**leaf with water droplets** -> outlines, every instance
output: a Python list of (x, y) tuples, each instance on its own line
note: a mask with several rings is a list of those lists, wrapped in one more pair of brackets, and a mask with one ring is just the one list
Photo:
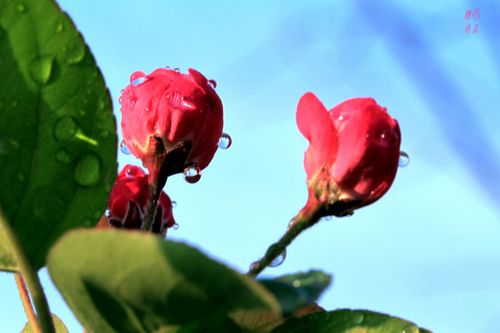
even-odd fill
[[(166, 327), (190, 325), (193, 321), (222, 316), (235, 316), (244, 321), (241, 311), (258, 311), (279, 317), (279, 307), (274, 297), (250, 277), (238, 273), (220, 263), (216, 262), (197, 250), (184, 244), (165, 240), (150, 234), (123, 231), (115, 229), (101, 230), (74, 230), (63, 236), (51, 250), (48, 259), (48, 269), (53, 281), (78, 319), (89, 331), (102, 333), (113, 332), (156, 332)], [(179, 330), (183, 332), (241, 332), (233, 329)]]
[(282, 309), (283, 314), (287, 315), (293, 313), (299, 309), (310, 305), (317, 301), (320, 296), (330, 285), (332, 281), (332, 275), (319, 271), (313, 270), (308, 272), (286, 275), (272, 279), (259, 279), (259, 282), (263, 284), (278, 300)]
[[(93, 212), (105, 210), (109, 189), (116, 175), (116, 132), (110, 97), (101, 74), (88, 48), (68, 16), (51, 0), (23, 0), (19, 1), (1, 1), (0, 8), (0, 108), (0, 206), (4, 213), (5, 219), (21, 245), (30, 263), (37, 269), (44, 265), (47, 252), (56, 239), (69, 229), (86, 225)], [(12, 269), (4, 260), (10, 256), (4, 247), (0, 247), (0, 269)], [(0, 233), (0, 245), (5, 242), (6, 236)], [(91, 218), (90, 225), (97, 223), (97, 219)]]
[(304, 332), (327, 333), (406, 333), (433, 333), (428, 330), (421, 328), (410, 322), (399, 318), (380, 313), (364, 310), (354, 310), (342, 309), (329, 312), (318, 312), (303, 317), (290, 319), (270, 332), (275, 333), (295, 333)]

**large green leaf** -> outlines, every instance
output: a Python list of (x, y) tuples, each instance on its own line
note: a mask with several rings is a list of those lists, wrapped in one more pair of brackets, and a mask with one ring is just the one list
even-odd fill
[(429, 331), (418, 327), (413, 323), (402, 319), (379, 313), (365, 310), (353, 310), (343, 309), (330, 312), (320, 312), (298, 318), (294, 318), (286, 321), (283, 325), (279, 326), (272, 331), (272, 333), (292, 333), (296, 332), (335, 333), (432, 333)]
[[(53, 314), (52, 313), (52, 317), (56, 333), (67, 333), (69, 332), (67, 328), (59, 317)], [(21, 333), (31, 333), (35, 332), (29, 322), (27, 322), (24, 327)]]
[[(43, 266), (49, 248), (61, 234), (74, 227), (95, 225), (105, 208), (108, 192), (116, 175), (116, 132), (110, 97), (100, 72), (88, 48), (68, 16), (52, 0), (0, 0), (0, 205), (7, 221), (18, 238), (31, 265), (36, 269)], [(9, 254), (0, 246), (0, 270), (13, 268), (5, 263)], [(0, 244), (5, 242), (5, 235), (0, 233)]]
[(94, 332), (152, 332), (163, 329), (186, 325), (193, 321), (227, 315), (244, 310), (268, 310), (278, 314), (279, 307), (275, 299), (264, 288), (247, 276), (241, 275), (221, 264), (210, 259), (199, 251), (184, 244), (163, 240), (153, 235), (136, 232), (113, 230), (77, 230), (66, 234), (52, 249), (48, 258), (49, 273), (65, 299), (83, 325)]
[(312, 270), (305, 273), (299, 273), (287, 275), (272, 279), (261, 279), (259, 280), (279, 301), (283, 314), (287, 315), (301, 308), (312, 304), (317, 301), (322, 292), (331, 285), (332, 276), (320, 271)]

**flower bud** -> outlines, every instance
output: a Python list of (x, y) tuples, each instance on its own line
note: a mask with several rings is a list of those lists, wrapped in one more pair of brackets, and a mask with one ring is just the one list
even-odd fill
[(200, 73), (193, 69), (189, 69), (187, 75), (176, 70), (160, 68), (147, 75), (141, 72), (132, 73), (130, 84), (124, 89), (120, 98), (122, 118), (121, 124), (124, 143), (132, 154), (142, 160), (143, 164), (155, 175), (161, 172), (162, 165), (169, 154), (176, 150), (182, 150), (182, 153), (173, 153), (168, 161), (169, 165), (166, 176), (183, 171), (186, 166), (193, 165), (203, 169), (210, 163), (217, 149), (223, 126), (223, 109), (221, 101), (212, 84)]
[(307, 175), (309, 189), (317, 200), (331, 203), (335, 202), (342, 202), (342, 211), (346, 211), (365, 206), (379, 199), (390, 187), (396, 174), (400, 152), (400, 143), (401, 137), (398, 122), (388, 114), (386, 108), (379, 106), (373, 98), (353, 98), (342, 102), (328, 111), (313, 93), (308, 92), (299, 101), (296, 115), (298, 128), (310, 144), (305, 153), (304, 165)]
[[(109, 213), (99, 221), (98, 227), (105, 227), (112, 226), (120, 228), (135, 229), (140, 229), (145, 215), (149, 192), (148, 177), (146, 173), (140, 168), (132, 165), (126, 165), (119, 174), (111, 191), (108, 205), (109, 209)], [(152, 227), (152, 232), (165, 235), (168, 228), (176, 224), (172, 214), (172, 206), (171, 201), (167, 194), (162, 191), (160, 195), (155, 217)]]

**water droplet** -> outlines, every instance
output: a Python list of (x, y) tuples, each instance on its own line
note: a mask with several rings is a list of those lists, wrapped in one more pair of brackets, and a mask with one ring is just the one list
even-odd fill
[(74, 178), (77, 183), (82, 186), (88, 186), (95, 185), (99, 181), (101, 172), (101, 162), (99, 156), (92, 152), (90, 152), (80, 157), (75, 168), (74, 173)]
[(256, 262), (251, 263), (249, 267), (249, 270), (252, 271), (258, 267), (259, 263), (259, 261), (254, 261)]
[(25, 180), (25, 176), (23, 172), (21, 171), (19, 171), (17, 175), (17, 179), (22, 182)]
[(184, 174), (185, 180), (189, 183), (195, 183), (199, 181), (201, 177), (201, 170), (196, 164), (192, 164), (184, 169)]
[(172, 227), (174, 230), (178, 230), (179, 228), (179, 224), (175, 223), (174, 224)]
[(105, 138), (109, 135), (109, 131), (105, 130), (104, 130), (100, 132), (100, 136), (103, 138)]
[(177, 206), (177, 202), (175, 201), (171, 201), (171, 204), (172, 208), (176, 208)]
[(130, 77), (130, 83), (134, 85), (138, 85), (146, 81), (146, 76), (144, 72), (140, 71), (136, 71), (132, 73)]
[(137, 177), (138, 175), (141, 171), (141, 169), (137, 167), (128, 167), (126, 171), (126, 176), (129, 178)]
[(405, 167), (409, 164), (410, 160), (410, 159), (409, 155), (406, 152), (402, 151), (400, 153), (398, 164), (399, 167)]
[(180, 73), (180, 69), (179, 68), (175, 68), (173, 69), (176, 73)]
[(328, 221), (332, 220), (332, 216), (325, 216), (322, 218), (326, 221)]
[(218, 86), (217, 85), (216, 81), (211, 79), (212, 80), (208, 80), (209, 85), (213, 87), (211, 88), (215, 88), (214, 89)]
[(68, 116), (63, 116), (58, 119), (55, 124), (53, 130), (54, 135), (56, 139), (56, 140), (61, 141), (67, 140), (72, 138), (75, 134), (77, 130), (77, 125), (75, 121), (72, 117)]
[(225, 133), (222, 133), (218, 143), (218, 147), (225, 150), (226, 149), (227, 149), (231, 146), (232, 142), (232, 139), (229, 134)]
[(55, 32), (56, 31), (58, 33), (62, 32), (64, 28), (64, 26), (62, 22), (59, 22), (56, 26)]
[(111, 213), (109, 209), (106, 209), (104, 213), (105, 217), (108, 218), (111, 216)]
[(53, 62), (53, 58), (49, 56), (44, 56), (38, 58), (33, 61), (30, 65), (29, 71), (32, 78), (37, 82), (41, 84), (45, 84), (49, 81), (52, 71)]
[(299, 280), (294, 280), (292, 283), (293, 287), (298, 288), (301, 286), (301, 281)]
[(356, 311), (353, 311), (352, 314), (352, 320), (354, 324), (361, 324), (364, 320), (364, 314), (360, 312)]
[(66, 149), (62, 148), (56, 152), (55, 157), (56, 161), (64, 163), (69, 163), (70, 161), (70, 156)]
[(66, 53), (67, 53), (66, 62), (71, 65), (80, 63), (83, 59), (85, 55), (85, 49), (83, 45), (78, 41), (74, 41), (76, 42), (68, 49)]
[(25, 12), (26, 8), (24, 4), (20, 3), (16, 5), (16, 11), (20, 13), (21, 13)]
[(124, 141), (122, 140), (120, 143), (120, 150), (123, 154), (128, 155), (132, 154), (131, 153)]
[(393, 146), (398, 142), (398, 138), (397, 134), (393, 131), (388, 129), (386, 129), (382, 131), (379, 136), (379, 139), (381, 143), (387, 146)]
[(339, 121), (340, 121), (344, 120), (344, 116), (343, 115), (339, 115), (337, 119)]
[(285, 250), (279, 254), (269, 265), (269, 267), (276, 267), (280, 265), (285, 261), (286, 257), (286, 250)]
[(418, 327), (417, 327), (413, 324), (409, 324), (402, 329), (401, 333), (418, 333), (420, 332)]

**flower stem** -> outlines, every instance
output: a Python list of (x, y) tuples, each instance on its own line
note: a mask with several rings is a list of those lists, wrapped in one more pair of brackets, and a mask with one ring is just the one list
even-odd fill
[(252, 264), (247, 274), (251, 276), (255, 277), (260, 273), (276, 259), (279, 255), (283, 253), (286, 249), (298, 235), (318, 222), (321, 217), (324, 216), (322, 206), (318, 206), (317, 209), (312, 209), (308, 206), (306, 206), (292, 219), (286, 232), (279, 240), (279, 241), (271, 245), (267, 250), (264, 257)]
[(25, 254), (19, 242), (17, 237), (5, 220), (0, 211), (0, 227), (3, 227), (11, 246), (12, 251), (17, 262), (17, 269), (20, 273), (31, 296), (36, 312), (41, 332), (46, 333), (55, 333), (55, 330), (50, 310), (37, 273), (32, 266)]
[(148, 202), (144, 219), (141, 228), (142, 231), (151, 232), (153, 222), (156, 214), (159, 196), (162, 190), (158, 191), (157, 181), (155, 180), (149, 182), (149, 193)]
[(15, 273), (15, 279), (20, 297), (29, 323), (34, 333), (41, 333), (41, 331), (38, 320), (34, 311), (27, 288), (24, 281), (22, 277), (19, 273)]

